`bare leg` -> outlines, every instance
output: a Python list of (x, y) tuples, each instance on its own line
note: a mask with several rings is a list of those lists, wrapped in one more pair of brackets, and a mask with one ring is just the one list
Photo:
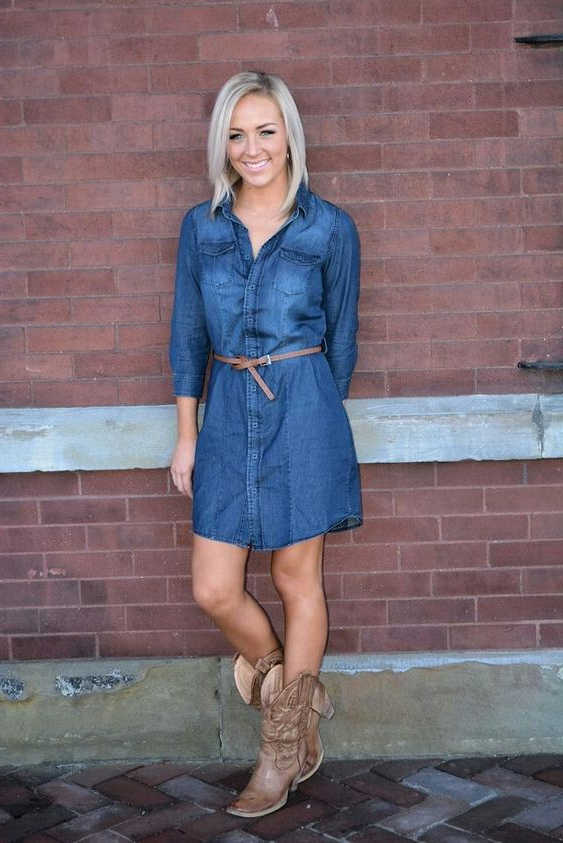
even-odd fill
[(265, 655), (280, 646), (267, 614), (253, 597), (245, 590), (245, 569), (249, 550), (226, 542), (213, 540), (193, 534), (192, 562), (193, 594), (196, 602), (213, 620), (233, 646), (252, 664)]
[(318, 675), (325, 650), (328, 630), (328, 614), (322, 579), (322, 566), (324, 534), (272, 552), (272, 577), (283, 604), (285, 620), (284, 673), (284, 686), (290, 683), (302, 672)]

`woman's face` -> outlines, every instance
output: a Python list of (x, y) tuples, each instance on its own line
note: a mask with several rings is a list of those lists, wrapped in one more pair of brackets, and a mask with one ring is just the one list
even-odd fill
[(258, 188), (268, 187), (278, 183), (285, 186), (287, 179), (287, 159), (288, 145), (287, 134), (282, 115), (275, 101), (269, 97), (261, 94), (250, 93), (242, 97), (234, 108), (230, 124), (229, 138), (227, 150), (231, 165), (249, 187)]

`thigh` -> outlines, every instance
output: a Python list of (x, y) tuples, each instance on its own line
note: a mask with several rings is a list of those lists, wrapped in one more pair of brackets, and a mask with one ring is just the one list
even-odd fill
[(192, 554), (191, 562), (193, 586), (194, 590), (199, 587), (217, 587), (220, 583), (221, 589), (244, 589), (245, 571), (248, 557), (249, 547), (243, 547), (226, 542), (207, 538), (193, 533)]
[(309, 539), (272, 551), (272, 576), (276, 585), (282, 585), (286, 580), (309, 582), (313, 581), (322, 582), (322, 568), (325, 534), (320, 534)]

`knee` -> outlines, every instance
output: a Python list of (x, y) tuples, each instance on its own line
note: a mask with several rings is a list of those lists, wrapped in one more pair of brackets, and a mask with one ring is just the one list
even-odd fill
[(226, 588), (222, 583), (206, 582), (193, 582), (193, 596), (196, 603), (205, 613), (213, 617), (221, 616), (233, 611), (237, 604), (238, 596), (233, 588)]
[(272, 576), (275, 587), (282, 601), (286, 603), (293, 603), (314, 600), (323, 596), (323, 592), (322, 583), (319, 577), (314, 575), (306, 575), (302, 572), (288, 571), (280, 568), (272, 572)]

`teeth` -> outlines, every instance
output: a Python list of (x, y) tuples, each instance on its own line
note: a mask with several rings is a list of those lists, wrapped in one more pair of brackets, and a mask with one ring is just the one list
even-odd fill
[(245, 166), (246, 166), (252, 169), (259, 169), (266, 165), (268, 163), (267, 160), (263, 160), (265, 161), (255, 162), (245, 162)]

